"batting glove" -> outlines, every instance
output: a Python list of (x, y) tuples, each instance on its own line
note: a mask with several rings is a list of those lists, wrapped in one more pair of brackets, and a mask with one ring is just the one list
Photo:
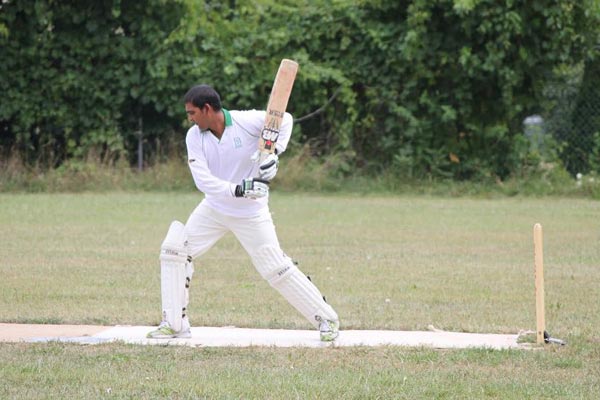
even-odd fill
[(245, 198), (256, 199), (268, 196), (269, 188), (268, 181), (263, 179), (253, 178), (248, 178), (243, 180), (241, 184), (236, 186), (234, 195), (237, 197), (243, 197)]
[(260, 178), (268, 181), (272, 180), (275, 176), (278, 170), (278, 166), (279, 162), (277, 154), (269, 154), (265, 159), (259, 166), (259, 170), (258, 172)]

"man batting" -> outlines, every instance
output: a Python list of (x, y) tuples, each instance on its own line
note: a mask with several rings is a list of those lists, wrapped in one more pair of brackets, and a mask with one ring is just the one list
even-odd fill
[(268, 206), (269, 182), (276, 175), (278, 168), (278, 155), (284, 152), (290, 139), (293, 123), (292, 115), (285, 113), (276, 145), (276, 151), (259, 162), (257, 145), (266, 116), (265, 110), (231, 111), (222, 108), (219, 94), (209, 85), (199, 85), (191, 88), (184, 97), (185, 109), (189, 119), (194, 125), (187, 131), (186, 142), (189, 167), (198, 190), (204, 193), (205, 197), (190, 215), (185, 225), (178, 221), (172, 223), (162, 244), (160, 256), (161, 273), (162, 321), (157, 329), (148, 333), (147, 338), (182, 338), (191, 337), (190, 325), (186, 310), (189, 300), (189, 285), (194, 271), (193, 260), (204, 254), (221, 238), (228, 232), (232, 232), (246, 251), (259, 274), (273, 287), (319, 331), (321, 341), (332, 341), (338, 336), (339, 324), (338, 315), (326, 301), (315, 285), (300, 271), (292, 260), (281, 249)]

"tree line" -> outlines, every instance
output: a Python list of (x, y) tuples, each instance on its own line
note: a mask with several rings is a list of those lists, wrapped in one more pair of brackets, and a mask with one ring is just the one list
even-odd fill
[[(300, 70), (288, 108), (296, 118), (294, 142), (309, 147), (314, 157), (343, 154), (351, 172), (358, 169), (375, 174), (386, 171), (409, 177), (442, 176), (465, 180), (490, 175), (504, 180), (530, 156), (522, 124), (526, 116), (544, 111), (544, 89), (563, 71), (581, 65), (597, 68), (600, 51), (600, 6), (593, 0), (509, 0), (313, 1), (231, 0), (227, 2), (206, 0), (102, 0), (98, 1), (8, 0), (0, 5), (0, 145), (2, 157), (17, 153), (26, 164), (54, 168), (71, 160), (84, 159), (92, 153), (109, 163), (124, 159), (133, 166), (137, 161), (139, 145), (144, 143), (146, 162), (159, 162), (172, 154), (168, 150), (182, 141), (186, 126), (181, 97), (193, 83), (211, 83), (222, 95), (225, 108), (264, 108), (279, 60), (291, 57), (299, 62)], [(598, 86), (597, 79), (587, 79), (587, 92)]]

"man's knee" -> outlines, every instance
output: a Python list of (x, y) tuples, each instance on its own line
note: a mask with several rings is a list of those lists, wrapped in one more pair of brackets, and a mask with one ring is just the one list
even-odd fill
[(276, 286), (276, 283), (284, 279), (294, 272), (297, 268), (293, 261), (287, 256), (283, 252), (279, 247), (270, 245), (264, 245), (259, 248), (251, 255), (254, 266), (262, 277), (272, 286)]

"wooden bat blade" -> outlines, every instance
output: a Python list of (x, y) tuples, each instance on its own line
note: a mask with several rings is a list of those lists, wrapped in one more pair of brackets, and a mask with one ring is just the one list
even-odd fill
[(275, 151), (275, 144), (279, 136), (281, 125), (293, 87), (298, 68), (298, 63), (289, 59), (283, 59), (280, 64), (272, 89), (269, 99), (266, 111), (266, 117), (259, 141), (258, 148), (261, 154), (261, 159)]

